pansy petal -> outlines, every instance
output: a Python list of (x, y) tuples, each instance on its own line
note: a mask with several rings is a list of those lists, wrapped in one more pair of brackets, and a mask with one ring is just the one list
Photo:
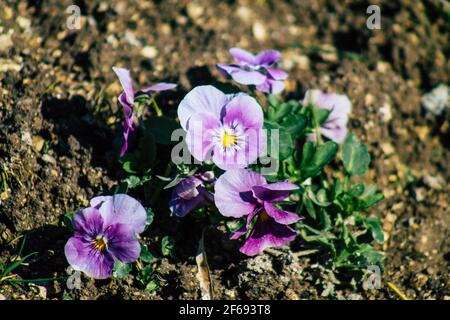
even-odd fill
[(269, 75), (275, 80), (283, 80), (287, 79), (288, 75), (286, 72), (281, 69), (273, 67), (271, 67), (266, 69)]
[(254, 211), (257, 204), (256, 200), (252, 195), (251, 188), (256, 185), (261, 185), (266, 184), (265, 178), (261, 175), (257, 173), (248, 171), (244, 169), (228, 170), (220, 176), (215, 185), (214, 201), (218, 209), (222, 215), (232, 217), (238, 218), (251, 213)]
[(267, 76), (262, 73), (258, 71), (249, 71), (241, 69), (238, 70), (230, 74), (233, 79), (237, 82), (241, 84), (248, 85), (260, 85), (266, 81), (267, 77)]
[(132, 226), (127, 225), (118, 223), (111, 225), (106, 229), (104, 235), (107, 241), (107, 251), (111, 253), (114, 257), (124, 263), (129, 263), (134, 261), (138, 259), (140, 254), (141, 247), (136, 237)]
[(220, 127), (220, 123), (219, 118), (211, 114), (207, 113), (197, 113), (190, 118), (188, 122), (189, 128), (186, 135), (186, 143), (189, 150), (193, 157), (199, 161), (203, 161), (207, 160), (211, 157), (211, 153), (213, 148), (213, 136), (215, 131)]
[(197, 189), (198, 186), (202, 185), (202, 181), (198, 178), (192, 176), (183, 179), (176, 185), (175, 190), (174, 190), (177, 195), (183, 199), (188, 200), (189, 200), (199, 195), (199, 191)]
[(301, 218), (300, 216), (293, 212), (281, 210), (277, 208), (271, 204), (267, 202), (264, 203), (264, 208), (269, 216), (273, 218), (277, 223), (284, 224), (286, 225), (294, 223), (300, 220)]
[(171, 214), (176, 216), (179, 217), (183, 217), (187, 214), (193, 210), (197, 208), (205, 202), (204, 196), (199, 194), (197, 197), (187, 200), (180, 197), (174, 193), (171, 200), (169, 202), (169, 208), (171, 212)]
[(101, 251), (94, 248), (92, 243), (84, 240), (78, 237), (71, 237), (65, 245), (65, 256), (70, 265), (76, 270), (84, 272), (89, 276), (96, 279), (105, 279), (111, 276), (114, 264), (114, 260), (111, 254), (107, 251)]
[(112, 67), (113, 70), (116, 74), (123, 88), (126, 97), (126, 101), (130, 104), (132, 105), (134, 102), (134, 89), (133, 89), (131, 76), (129, 70), (124, 68)]
[(253, 194), (256, 198), (262, 201), (272, 202), (276, 202), (281, 201), (285, 199), (289, 196), (290, 191), (299, 189), (298, 186), (288, 181), (278, 182), (259, 186), (255, 186), (252, 188)]
[(114, 224), (124, 224), (132, 226), (136, 235), (144, 231), (146, 225), (147, 215), (143, 206), (135, 199), (125, 194), (117, 194), (113, 196), (102, 196), (93, 198), (90, 202), (92, 207), (98, 208), (104, 220), (105, 227)]
[(263, 84), (256, 86), (256, 89), (261, 92), (269, 93), (274, 94), (278, 94), (284, 90), (285, 86), (283, 81), (281, 81), (273, 80), (268, 78)]
[(296, 231), (290, 227), (286, 225), (277, 223), (276, 221), (269, 217), (269, 219), (263, 222), (261, 219), (258, 219), (250, 235), (240, 249), (240, 253), (241, 252), (249, 256), (253, 256), (259, 254), (265, 249), (269, 247), (277, 247), (286, 244), (295, 239), (297, 235)]
[(158, 92), (162, 91), (171, 90), (175, 89), (177, 86), (177, 84), (171, 83), (166, 83), (162, 82), (151, 86), (142, 90), (141, 91), (145, 93), (152, 91)]
[(228, 96), (216, 88), (210, 85), (205, 86), (197, 86), (188, 93), (181, 102), (178, 108), (178, 116), (181, 125), (184, 130), (188, 130), (188, 121), (193, 114), (202, 113), (208, 113), (214, 116), (218, 119), (220, 119), (221, 111), (223, 107), (228, 101)]
[(243, 127), (248, 128), (254, 128), (258, 130), (263, 127), (264, 120), (264, 116), (262, 108), (256, 100), (256, 99), (246, 94), (239, 94), (232, 99), (225, 107), (225, 112), (223, 117), (222, 122), (229, 125), (233, 125), (238, 123), (243, 125)]
[(82, 210), (76, 213), (73, 218), (72, 221), (73, 228), (76, 236), (84, 237), (88, 240), (92, 240), (102, 233), (104, 229), (104, 220), (102, 217), (100, 212), (95, 208), (90, 207)]
[(255, 55), (243, 49), (239, 48), (231, 48), (229, 51), (230, 53), (233, 57), (239, 64), (246, 65), (255, 65), (257, 64)]
[(273, 50), (269, 50), (259, 53), (256, 57), (256, 63), (259, 65), (269, 66), (277, 62), (281, 59), (281, 54), (279, 51)]
[(234, 64), (216, 64), (216, 66), (221, 73), (226, 76), (231, 76), (232, 73), (236, 72), (241, 70), (241, 67)]

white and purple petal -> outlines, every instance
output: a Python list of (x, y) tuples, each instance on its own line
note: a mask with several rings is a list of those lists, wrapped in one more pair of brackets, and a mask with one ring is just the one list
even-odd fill
[(118, 77), (124, 91), (125, 97), (126, 102), (131, 105), (134, 103), (134, 91), (131, 77), (129, 69), (114, 67), (115, 66), (111, 67)]
[(248, 171), (244, 169), (236, 169), (227, 171), (220, 176), (215, 185), (215, 191), (214, 200), (217, 207), (221, 214), (225, 216), (238, 218), (253, 213), (258, 204), (257, 200), (253, 197), (251, 189), (254, 186), (267, 184), (265, 178), (261, 175), (257, 173)]
[(111, 276), (114, 265), (114, 258), (107, 250), (103, 251), (96, 249), (92, 243), (80, 237), (71, 237), (65, 245), (65, 256), (71, 266), (76, 270), (84, 272), (89, 276), (96, 279), (105, 279)]
[(279, 182), (267, 184), (266, 185), (254, 186), (252, 189), (254, 197), (262, 201), (271, 202), (277, 202), (286, 199), (291, 191), (299, 189), (298, 186), (288, 181), (282, 181), (284, 182)]
[(229, 51), (235, 60), (235, 61), (241, 65), (257, 65), (257, 59), (255, 55), (243, 49), (239, 48), (231, 48)]
[(138, 234), (144, 231), (146, 225), (147, 215), (143, 206), (135, 199), (125, 194), (117, 194), (113, 196), (101, 196), (93, 198), (90, 202), (91, 206), (97, 208), (103, 217), (105, 227), (115, 224), (123, 224), (131, 226), (133, 229), (135, 234)]
[(171, 90), (175, 89), (177, 86), (177, 84), (171, 83), (167, 83), (163, 82), (151, 86), (141, 90), (142, 92), (147, 93), (151, 91), (158, 92), (162, 91)]
[(270, 66), (274, 64), (280, 60), (281, 58), (281, 54), (279, 51), (271, 49), (272, 50), (267, 50), (260, 53), (256, 56), (256, 64), (260, 65), (261, 66)]
[(197, 86), (188, 93), (180, 103), (178, 107), (178, 116), (181, 125), (184, 130), (188, 130), (188, 121), (194, 114), (201, 113), (206, 113), (210, 114), (218, 119), (220, 119), (222, 108), (228, 101), (230, 97), (211, 85), (206, 85), (204, 86)]
[(138, 259), (140, 255), (141, 247), (135, 235), (134, 230), (132, 226), (118, 223), (108, 226), (104, 233), (104, 236), (107, 242), (107, 251), (115, 258), (124, 263), (128, 263), (133, 262)]
[(273, 218), (269, 217), (264, 219), (258, 218), (249, 236), (241, 247), (239, 251), (249, 256), (253, 256), (258, 254), (268, 247), (276, 247), (284, 245), (294, 240), (298, 233), (292, 228), (286, 225), (277, 223)]

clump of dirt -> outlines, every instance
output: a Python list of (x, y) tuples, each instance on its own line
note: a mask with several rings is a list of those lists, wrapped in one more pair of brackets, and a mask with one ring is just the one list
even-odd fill
[(113, 189), (122, 175), (117, 163), (120, 144), (121, 114), (115, 102), (121, 88), (111, 69), (114, 64), (130, 68), (138, 88), (161, 80), (180, 83), (177, 92), (160, 97), (164, 112), (173, 115), (180, 100), (191, 87), (223, 79), (214, 68), (214, 63), (231, 61), (227, 49), (238, 46), (255, 51), (277, 47), (283, 54), (282, 67), (290, 72), (285, 97), (301, 99), (307, 89), (316, 87), (348, 94), (353, 104), (350, 128), (368, 144), (373, 160), (368, 178), (377, 182), (387, 199), (370, 213), (382, 218), (387, 241), (382, 249), (387, 253), (381, 290), (368, 291), (340, 284), (331, 271), (323, 268), (315, 255), (302, 256), (304, 245), (300, 238), (292, 246), (270, 251), (252, 259), (242, 256), (223, 230), (207, 230), (206, 245), (217, 299), (307, 299), (330, 297), (351, 299), (366, 298), (398, 298), (386, 288), (387, 281), (393, 282), (410, 298), (448, 299), (448, 227), (449, 151), (445, 139), (450, 125), (445, 117), (426, 116), (420, 106), (420, 96), (441, 83), (450, 83), (450, 52), (448, 19), (439, 1), (380, 1), (382, 29), (373, 31), (366, 28), (368, 1), (345, 5), (328, 0), (283, 2), (279, 1), (75, 1), (81, 10), (81, 29), (68, 29), (66, 8), (74, 1), (52, 1), (4, 2), (0, 14), (0, 133), (0, 167), (3, 187), (0, 197), (0, 263), (11, 261), (20, 249), (21, 235), (26, 235), (24, 253), (38, 252), (16, 271), (22, 279), (57, 278), (40, 284), (23, 283), (15, 287), (0, 282), (0, 294), (9, 299), (116, 299), (200, 299), (194, 255), (202, 230), (196, 218), (170, 219), (164, 200), (170, 196), (170, 190), (162, 194), (153, 224), (142, 238), (160, 258), (159, 242), (166, 233), (174, 237), (176, 245), (175, 257), (158, 259), (154, 267), (160, 281), (160, 289), (148, 294), (132, 274), (120, 280), (95, 281), (82, 277), (81, 289), (69, 290), (65, 282), (67, 263), (62, 249), (71, 232), (62, 224), (63, 215), (87, 205), (89, 198)]

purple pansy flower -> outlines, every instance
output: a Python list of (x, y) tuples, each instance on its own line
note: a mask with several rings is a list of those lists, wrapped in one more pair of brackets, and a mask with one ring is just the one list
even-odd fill
[(243, 93), (232, 95), (227, 95), (210, 85), (196, 87), (190, 91), (181, 102), (178, 108), (178, 115), (182, 128), (187, 131), (186, 140), (189, 151), (196, 159), (202, 161), (211, 159), (219, 167), (225, 170), (245, 167), (256, 160), (266, 148), (266, 135), (263, 129), (264, 115), (261, 107), (253, 97)]
[(134, 115), (133, 111), (134, 101), (135, 97), (140, 93), (156, 92), (174, 89), (176, 86), (176, 84), (170, 83), (160, 83), (138, 91), (135, 91), (133, 87), (130, 72), (128, 69), (113, 67), (112, 69), (116, 74), (122, 86), (124, 91), (120, 94), (118, 99), (123, 108), (124, 118), (124, 130), (123, 134), (124, 138), (124, 143), (121, 149), (120, 155), (123, 156), (128, 148), (128, 137), (130, 132), (134, 130)]
[(69, 263), (75, 270), (82, 271), (92, 278), (99, 279), (104, 279), (110, 277), (116, 260), (126, 263), (132, 262), (139, 258), (141, 247), (137, 238), (137, 234), (143, 232), (145, 228), (147, 216), (145, 209), (138, 201), (125, 194), (118, 194), (113, 196), (103, 196), (92, 199), (90, 203), (91, 207), (82, 210), (76, 213), (72, 220), (74, 231), (74, 236), (69, 239), (65, 247), (65, 254)]
[(185, 178), (178, 183), (175, 188), (171, 199), (169, 203), (171, 214), (179, 217), (183, 217), (191, 211), (209, 202), (213, 202), (213, 194), (205, 188), (205, 183), (210, 183), (214, 181), (214, 173), (211, 171)]
[[(246, 223), (238, 230), (232, 234), (231, 239), (236, 239), (247, 233), (247, 237), (240, 251), (245, 254), (251, 256), (258, 254), (268, 247), (279, 246), (283, 245), (293, 240), (298, 233), (288, 225), (296, 222), (302, 218), (295, 213), (282, 210), (272, 204), (286, 199), (289, 195), (290, 191), (298, 189), (298, 186), (287, 181), (274, 183), (268, 183), (262, 175), (242, 169), (230, 170), (220, 176), (215, 185), (215, 204), (222, 215), (229, 217), (239, 218), (247, 216)], [(251, 223), (255, 218), (256, 220), (252, 228), (249, 230)]]
[(257, 90), (274, 94), (280, 93), (285, 88), (283, 80), (287, 79), (288, 74), (284, 71), (274, 66), (281, 58), (280, 52), (273, 50), (269, 50), (262, 52), (255, 56), (251, 53), (239, 48), (233, 48), (229, 50), (236, 62), (236, 64), (218, 64), (216, 65), (221, 72), (232, 77), (232, 79), (241, 84), (248, 85), (255, 85)]
[[(306, 93), (302, 103), (304, 106), (311, 104), (321, 109), (325, 109), (331, 111), (326, 121), (321, 126), (320, 130), (322, 135), (340, 144), (344, 142), (347, 132), (347, 125), (352, 106), (351, 102), (346, 95), (341, 95), (333, 93), (325, 93), (316, 89), (314, 90), (308, 90)], [(315, 140), (315, 132), (307, 137), (308, 140)]]

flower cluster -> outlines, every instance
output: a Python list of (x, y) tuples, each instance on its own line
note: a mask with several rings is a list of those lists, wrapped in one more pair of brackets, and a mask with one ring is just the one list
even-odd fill
[[(314, 188), (303, 183), (309, 178), (317, 177), (326, 165), (336, 156), (338, 145), (345, 142), (343, 160), (348, 175), (360, 175), (366, 172), (370, 158), (365, 148), (353, 137), (347, 138), (347, 125), (352, 106), (348, 96), (308, 89), (303, 100), (278, 104), (270, 102), (273, 97), (284, 89), (283, 80), (287, 79), (287, 73), (275, 66), (282, 56), (277, 50), (268, 50), (255, 55), (237, 47), (229, 50), (236, 63), (216, 65), (219, 71), (230, 77), (235, 81), (269, 95), (269, 105), (263, 108), (258, 96), (242, 92), (225, 93), (210, 84), (193, 88), (181, 101), (177, 110), (179, 124), (186, 135), (184, 141), (191, 156), (201, 164), (200, 168), (178, 167), (178, 174), (170, 184), (174, 189), (168, 206), (172, 216), (183, 217), (190, 212), (205, 206), (214, 205), (216, 210), (211, 211), (236, 220), (240, 224), (231, 235), (231, 239), (244, 238), (240, 251), (249, 256), (260, 254), (265, 248), (285, 245), (297, 237), (301, 210), (297, 205), (295, 212), (284, 209), (298, 199), (311, 210), (312, 202), (324, 208), (331, 205), (326, 191), (320, 186)], [(67, 259), (73, 267), (94, 278), (101, 279), (110, 277), (116, 260), (125, 263), (136, 261), (140, 254), (140, 246), (137, 236), (145, 230), (147, 216), (146, 211), (138, 201), (124, 194), (92, 198), (89, 207), (78, 212), (73, 218), (74, 235), (66, 244), (65, 251)], [(118, 99), (124, 114), (124, 144), (121, 151), (122, 157), (128, 148), (128, 136), (135, 128), (137, 120), (136, 99), (148, 93), (174, 89), (177, 85), (169, 83), (160, 83), (138, 91), (133, 88), (130, 73), (127, 69), (112, 67), (122, 84), (123, 90)], [(333, 190), (335, 210), (348, 210), (345, 201), (353, 201), (351, 208), (357, 203), (364, 209), (380, 201), (380, 196), (374, 193), (353, 192), (346, 193), (337, 187)], [(284, 141), (270, 141), (288, 148), (287, 155), (269, 154), (268, 128), (283, 128), (290, 136), (283, 135)], [(276, 174), (270, 178), (264, 176), (257, 159), (267, 155), (280, 161)], [(141, 185), (154, 178), (133, 176), (133, 186)], [(304, 146), (300, 158), (294, 155), (293, 148), (297, 141)], [(356, 156), (363, 160), (358, 166), (354, 166)], [(143, 152), (151, 152), (153, 140)], [(332, 140), (324, 143), (316, 135)], [(164, 116), (160, 118), (167, 124), (171, 120)], [(149, 167), (143, 172), (153, 172), (153, 167)], [(154, 137), (159, 131), (153, 131), (150, 136)], [(335, 223), (341, 223), (342, 219), (337, 219)]]

